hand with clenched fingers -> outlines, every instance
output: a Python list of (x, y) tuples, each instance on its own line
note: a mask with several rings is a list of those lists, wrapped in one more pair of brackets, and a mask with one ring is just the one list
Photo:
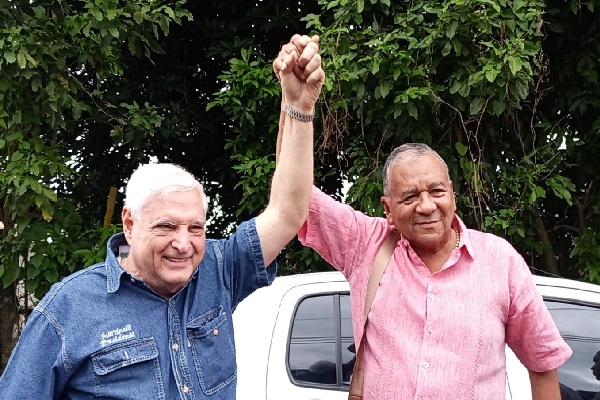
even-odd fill
[(305, 114), (309, 114), (314, 112), (314, 107), (319, 97), (324, 80), (325, 75), (321, 65), (321, 58), (319, 52), (319, 37), (316, 35), (311, 37), (304, 35), (295, 34), (291, 39), (289, 43), (283, 45), (278, 55), (273, 62), (273, 69), (282, 86), (282, 91), (283, 101), (293, 108)]

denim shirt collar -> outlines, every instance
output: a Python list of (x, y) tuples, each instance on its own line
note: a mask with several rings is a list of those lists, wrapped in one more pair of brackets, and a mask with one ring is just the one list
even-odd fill
[(107, 293), (114, 293), (120, 288), (121, 276), (127, 271), (119, 264), (118, 258), (119, 246), (126, 245), (128, 244), (123, 232), (112, 236), (107, 243), (107, 255), (105, 263), (107, 278)]

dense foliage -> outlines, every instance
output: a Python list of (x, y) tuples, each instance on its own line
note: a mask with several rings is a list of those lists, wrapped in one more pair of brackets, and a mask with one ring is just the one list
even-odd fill
[[(0, 49), (0, 236), (0, 314), (1, 372), (31, 303), (27, 304), (27, 293), (40, 298), (52, 284), (71, 272), (104, 259), (106, 239), (119, 228), (123, 189), (127, 178), (139, 163), (151, 160), (175, 162), (184, 166), (203, 181), (211, 201), (210, 229), (214, 237), (225, 236), (235, 223), (254, 214), (256, 210), (237, 213), (244, 188), (237, 185), (236, 161), (226, 147), (227, 140), (233, 136), (228, 118), (220, 109), (206, 110), (214, 93), (224, 89), (217, 77), (229, 66), (228, 62), (246, 46), (260, 48), (266, 54), (276, 54), (281, 44), (304, 27), (298, 7), (289, 8), (277, 1), (262, 2), (261, 7), (245, 2), (196, 2), (156, 1), (83, 0), (79, 1), (30, 1), (0, 0)], [(266, 127), (256, 127), (256, 131), (269, 141), (263, 154), (273, 154), (274, 134), (269, 135)], [(274, 123), (273, 115), (264, 117)]]
[[(53, 283), (82, 265), (74, 255), (80, 249), (93, 247), (99, 239), (106, 238), (109, 229), (102, 230), (102, 221), (97, 214), (92, 220), (84, 198), (78, 196), (107, 178), (106, 170), (113, 174), (115, 165), (105, 164), (94, 168), (86, 154), (86, 142), (104, 143), (104, 148), (93, 149), (99, 154), (120, 151), (117, 147), (128, 140), (144, 142), (163, 121), (149, 103), (117, 102), (111, 99), (123, 79), (124, 60), (128, 55), (139, 59), (161, 51), (158, 40), (167, 33), (172, 22), (181, 23), (181, 18), (189, 15), (180, 2), (167, 5), (143, 0), (122, 1), (104, 0), (70, 2), (64, 1), (20, 1), (3, 0), (0, 5), (0, 131), (0, 212), (2, 224), (0, 249), (1, 315), (0, 327), (1, 359), (3, 366), (11, 349), (18, 322), (18, 310), (28, 306), (17, 302), (17, 281), (25, 282), (21, 290), (41, 296)], [(123, 141), (113, 141), (110, 136), (123, 135)]]
[[(599, 227), (597, 173), (599, 164), (592, 159), (599, 149), (598, 73), (600, 48), (597, 36), (599, 17), (595, 1), (403, 1), (319, 1), (322, 11), (305, 16), (308, 27), (321, 36), (328, 81), (321, 109), (320, 184), (335, 182), (338, 196), (344, 178), (350, 183), (346, 201), (370, 214), (380, 216), (381, 168), (388, 152), (399, 143), (423, 141), (435, 147), (448, 162), (459, 202), (459, 212), (469, 226), (498, 234), (513, 242), (536, 271), (600, 282)], [(263, 63), (260, 54), (244, 54), (223, 77), (232, 89), (219, 95), (219, 103), (238, 120), (241, 133), (252, 123), (241, 118), (255, 102), (260, 102), (267, 94), (250, 92), (240, 83), (247, 79), (254, 82), (261, 77), (251, 62)], [(245, 141), (235, 149), (249, 151)], [(247, 180), (256, 179), (248, 167)], [(263, 89), (267, 81), (255, 85)]]

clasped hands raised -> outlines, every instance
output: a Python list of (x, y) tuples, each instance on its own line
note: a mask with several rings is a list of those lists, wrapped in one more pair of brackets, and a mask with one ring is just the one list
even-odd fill
[(278, 55), (273, 62), (273, 69), (282, 87), (282, 91), (283, 101), (293, 108), (305, 114), (310, 114), (314, 112), (314, 107), (321, 91), (325, 76), (324, 72), (321, 66), (321, 58), (319, 52), (319, 38), (317, 35), (310, 37), (306, 35), (295, 34), (291, 39), (289, 43), (283, 45)]

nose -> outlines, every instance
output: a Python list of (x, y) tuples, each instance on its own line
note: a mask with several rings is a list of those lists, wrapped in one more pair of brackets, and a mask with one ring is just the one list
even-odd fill
[(419, 194), (417, 209), (417, 213), (418, 212), (422, 214), (431, 214), (436, 208), (437, 207), (435, 203), (432, 199), (428, 191), (424, 191)]
[(175, 232), (173, 238), (171, 242), (171, 246), (182, 254), (188, 253), (191, 246), (190, 235), (187, 229), (179, 227)]

